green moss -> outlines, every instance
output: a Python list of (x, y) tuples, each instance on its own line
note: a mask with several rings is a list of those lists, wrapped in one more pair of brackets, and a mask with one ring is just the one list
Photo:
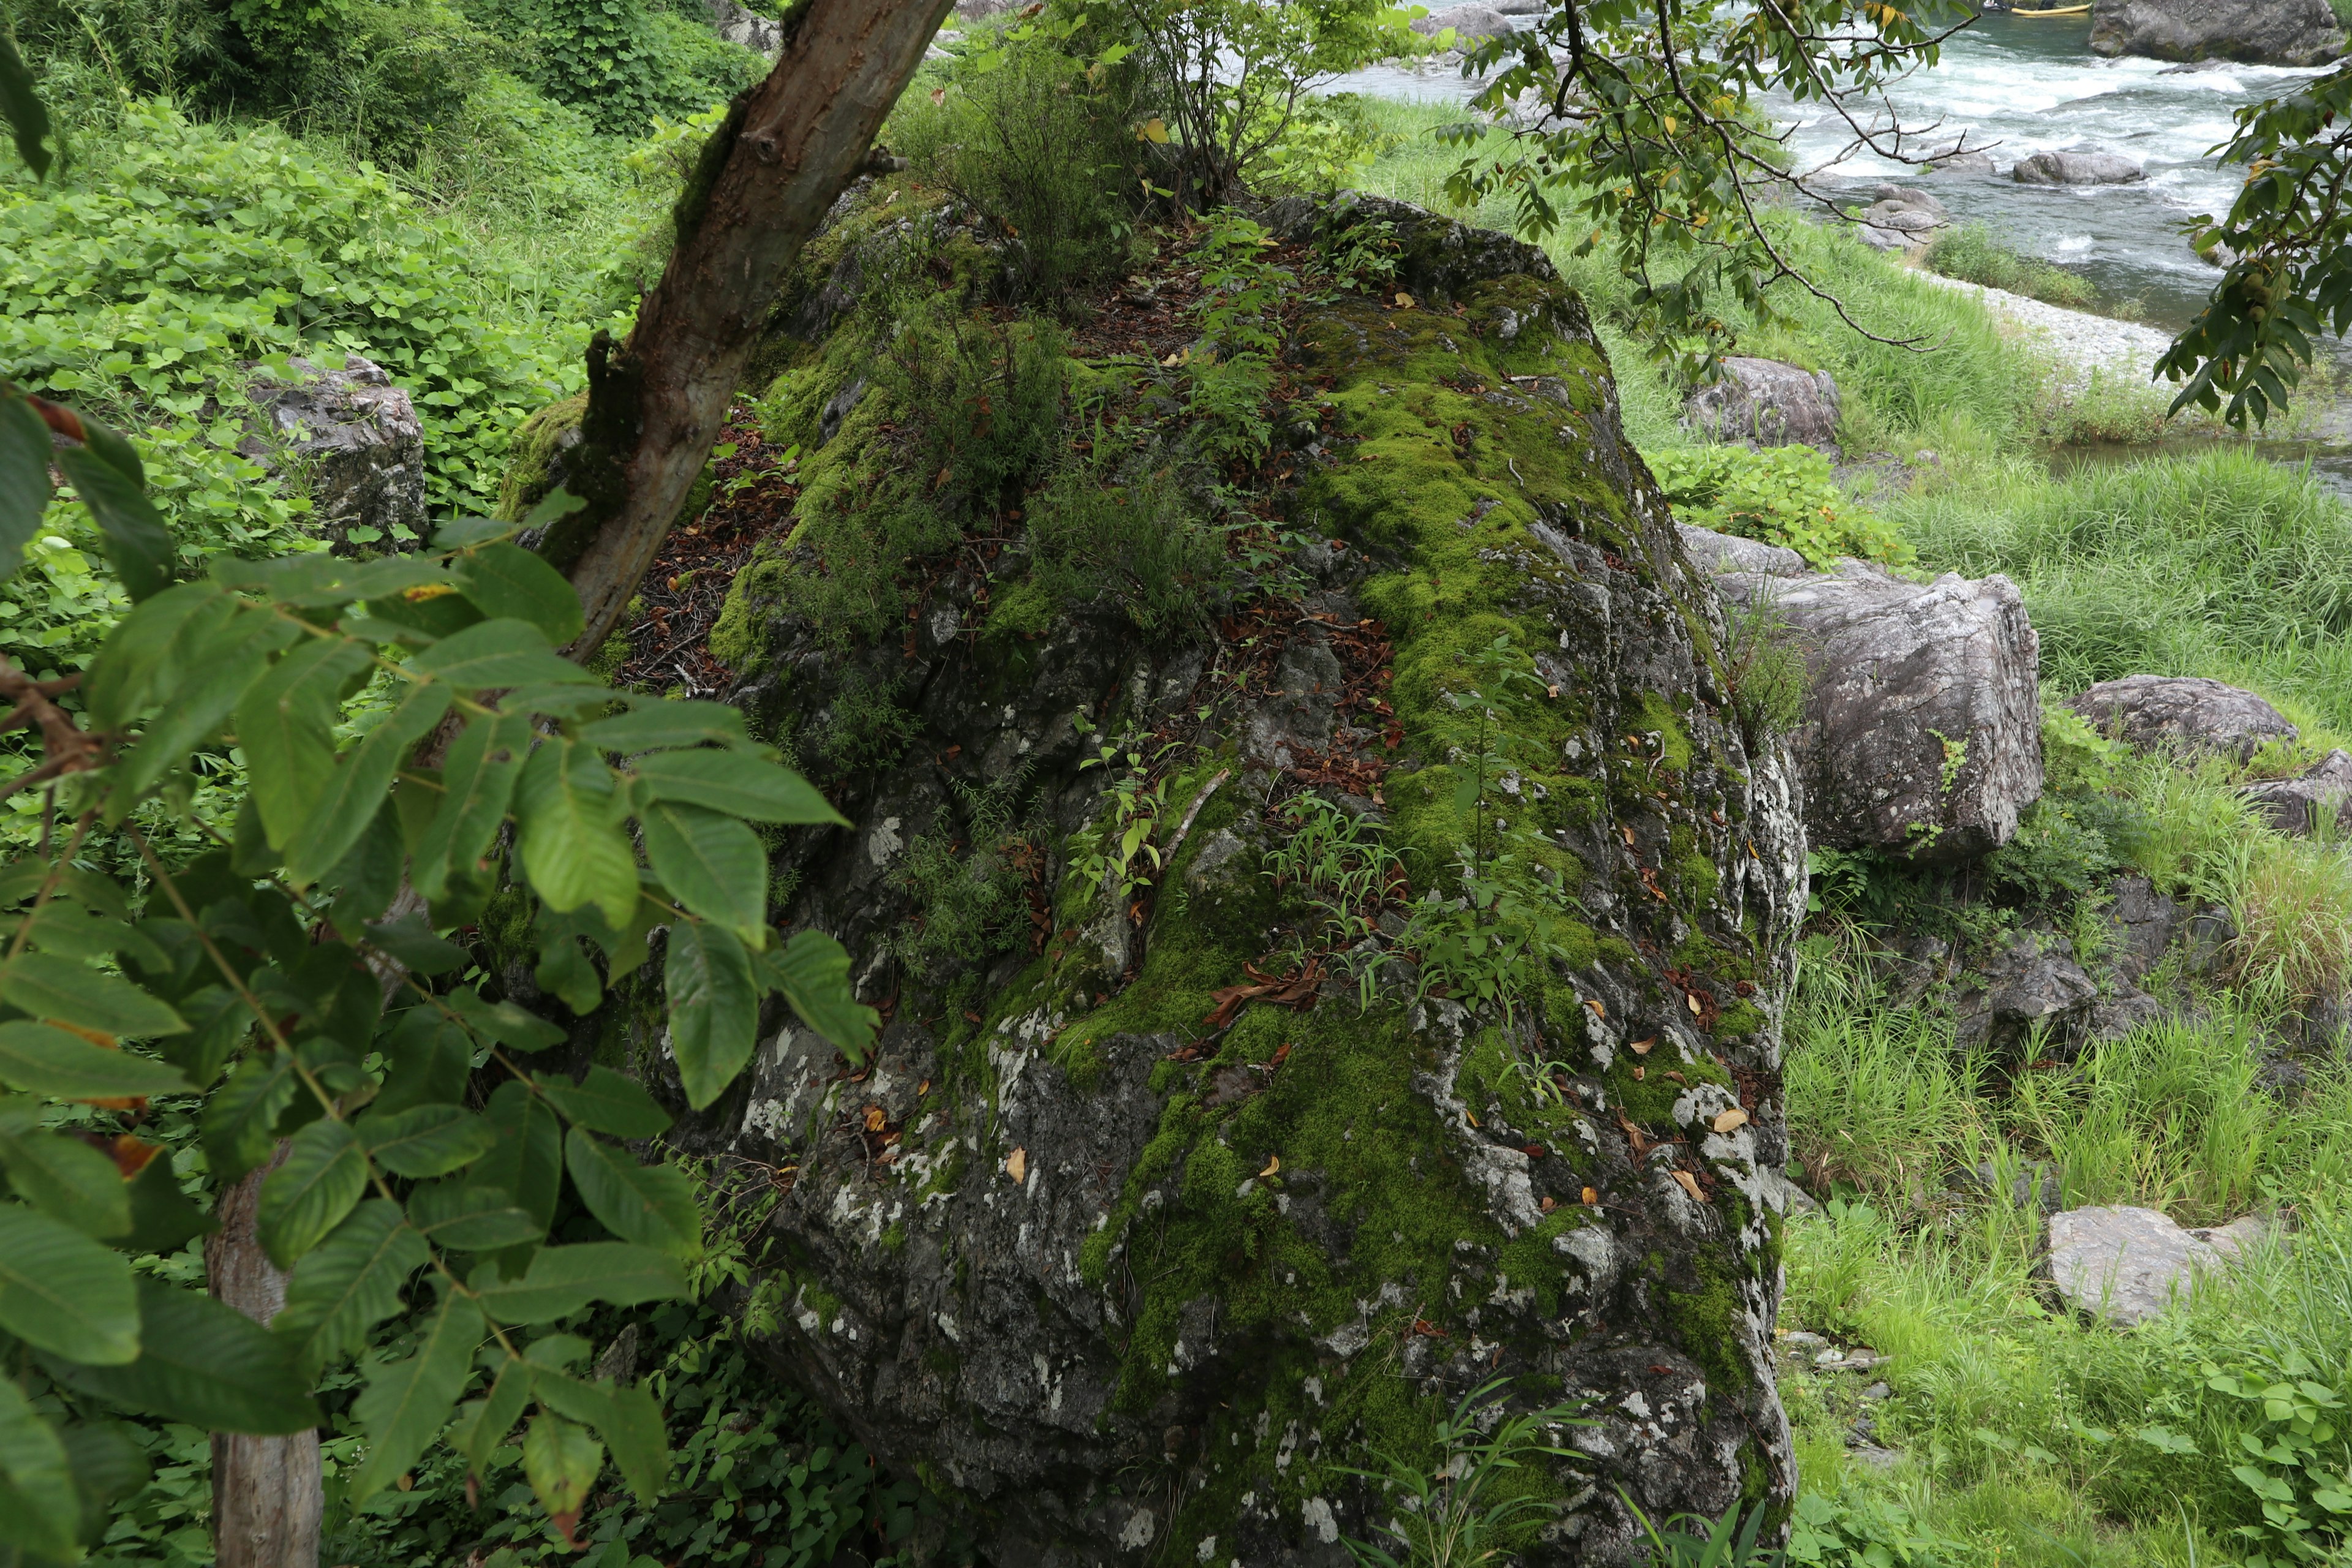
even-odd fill
[(1700, 1249), (1690, 1254), (1704, 1280), (1698, 1289), (1688, 1292), (1661, 1291), (1665, 1317), (1674, 1328), (1682, 1351), (1698, 1363), (1712, 1390), (1731, 1391), (1747, 1389), (1754, 1379), (1739, 1341), (1743, 1311), (1735, 1282), (1715, 1271), (1720, 1267), (1709, 1253)]
[(555, 487), (551, 472), (555, 458), (575, 438), (587, 406), (587, 394), (582, 393), (542, 407), (526, 418), (510, 441), (507, 470), (502, 479), (496, 515), (500, 521), (518, 522)]

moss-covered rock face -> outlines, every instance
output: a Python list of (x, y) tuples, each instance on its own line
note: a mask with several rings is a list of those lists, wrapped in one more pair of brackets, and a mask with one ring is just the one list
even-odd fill
[[(968, 1506), (998, 1563), (1340, 1564), (1396, 1508), (1349, 1471), (1376, 1449), (1439, 1465), (1434, 1422), (1492, 1379), (1517, 1409), (1580, 1403), (1588, 1424), (1557, 1429), (1574, 1459), (1535, 1462), (1511, 1483), (1542, 1501), (1511, 1545), (1530, 1564), (1643, 1561), (1620, 1489), (1654, 1516), (1790, 1500), (1793, 1464), (1767, 1350), (1779, 1296), (1780, 1013), (1801, 906), (1802, 847), (1783, 751), (1744, 737), (1724, 682), (1722, 616), (1617, 425), (1609, 368), (1580, 307), (1536, 251), (1390, 204), (1276, 213), (1288, 230), (1388, 222), (1400, 265), (1377, 293), (1335, 289), (1295, 314), (1288, 357), (1293, 456), (1273, 462), (1295, 591), (1237, 601), (1213, 630), (1149, 645), (1115, 612), (1070, 614), (1031, 594), (1020, 540), (967, 541), (893, 585), (908, 601), (883, 638), (850, 641), (800, 616), (785, 580), (813, 557), (783, 549), (740, 580), (727, 622), (747, 709), (824, 776), (854, 828), (791, 836), (777, 852), (798, 919), (840, 934), (888, 1026), (862, 1070), (785, 1019), (741, 1087), (698, 1128), (706, 1144), (790, 1174), (775, 1219), (794, 1299), (767, 1352), (885, 1454)], [(833, 463), (851, 471), (888, 416), (863, 409), (839, 420)], [(1133, 823), (1158, 885), (1107, 889)], [(1105, 736), (1149, 731), (1142, 767), (1091, 766)]]

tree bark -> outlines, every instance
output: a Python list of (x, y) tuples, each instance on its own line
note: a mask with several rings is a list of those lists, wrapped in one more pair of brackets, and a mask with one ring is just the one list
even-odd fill
[(642, 300), (635, 328), (617, 348), (601, 332), (588, 350), (589, 401), (566, 483), (588, 506), (551, 527), (539, 548), (579, 589), (587, 627), (566, 653), (583, 659), (615, 628), (715, 441), (748, 357), (790, 266), (853, 175), (949, 10), (952, 0), (803, 0), (783, 16), (784, 43), (771, 76), (739, 100), (708, 143), (677, 209), (677, 238), (659, 284)]
[[(290, 1436), (267, 1436), (216, 1433), (211, 1436), (216, 1568), (317, 1568), (324, 1504), (318, 1433), (314, 1430)], [(210, 1290), (215, 1297), (266, 1326), (284, 1305), (287, 1277), (271, 1263), (256, 1239), (256, 1214), (260, 1184), (286, 1157), (289, 1145), (281, 1141), (271, 1161), (222, 1194), (216, 1212), (221, 1226), (205, 1241), (205, 1260)]]

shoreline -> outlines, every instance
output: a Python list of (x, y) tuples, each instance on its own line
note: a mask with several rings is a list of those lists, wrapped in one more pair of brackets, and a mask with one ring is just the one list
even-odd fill
[(2089, 374), (2076, 378), (2069, 373), (2127, 374), (2142, 385), (2154, 384), (2154, 365), (2173, 342), (2173, 334), (2159, 329), (2050, 304), (2021, 295), (1943, 276), (1921, 267), (1911, 270), (1934, 285), (1973, 294), (2005, 325), (2052, 352), (2067, 386), (2079, 385)]

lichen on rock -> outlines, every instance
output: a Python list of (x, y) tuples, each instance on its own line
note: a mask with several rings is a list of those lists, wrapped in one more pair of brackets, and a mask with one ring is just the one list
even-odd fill
[[(803, 582), (841, 570), (810, 515), (739, 580), (725, 627), (741, 706), (824, 779), (852, 827), (786, 834), (776, 853), (793, 921), (833, 931), (887, 1025), (859, 1067), (782, 1016), (740, 1089), (678, 1133), (689, 1146), (792, 1173), (773, 1222), (793, 1302), (762, 1352), (858, 1432), (964, 1508), (999, 1563), (1339, 1564), (1393, 1510), (1355, 1470), (1375, 1451), (1430, 1458), (1435, 1419), (1493, 1379), (1513, 1408), (1581, 1407), (1556, 1436), (1577, 1458), (1528, 1467), (1516, 1482), (1544, 1501), (1513, 1546), (1531, 1564), (1644, 1561), (1621, 1489), (1652, 1516), (1759, 1504), (1784, 1519), (1796, 1478), (1768, 1348), (1779, 1300), (1780, 1018), (1802, 902), (1802, 836), (1784, 745), (1742, 727), (1731, 698), (1723, 609), (1619, 427), (1609, 365), (1578, 301), (1536, 250), (1391, 203), (1358, 198), (1268, 215), (1287, 258), (1370, 224), (1394, 277), (1290, 295), (1274, 426), (1289, 444), (1251, 470), (1241, 533), (1264, 548), (1148, 631), (1119, 596), (1039, 589), (1048, 506), (1094, 503), (1039, 474), (953, 506), (927, 467), (912, 492), (953, 525), (886, 581), (889, 615), (859, 620)], [(1164, 444), (1116, 493), (1188, 463), (1165, 393), (1076, 349), (1065, 384), (1097, 413), (1093, 443)], [(913, 413), (878, 379), (817, 452), (841, 476), (889, 477)], [(814, 416), (859, 370), (839, 342), (792, 347), (778, 400)], [(908, 940), (998, 878), (961, 955)], [(812, 473), (803, 490), (848, 515), (874, 493)]]

